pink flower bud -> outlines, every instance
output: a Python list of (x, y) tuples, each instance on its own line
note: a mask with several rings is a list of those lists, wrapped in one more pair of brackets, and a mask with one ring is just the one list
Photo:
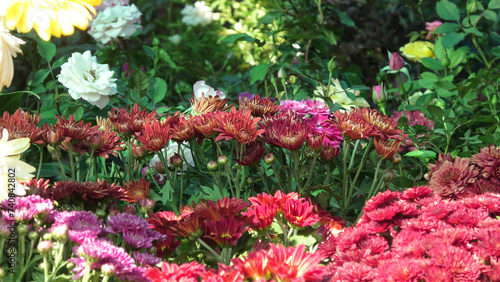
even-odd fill
[(389, 64), (391, 70), (396, 71), (401, 69), (404, 67), (405, 63), (404, 59), (403, 59), (399, 53), (395, 52), (394, 51), (391, 55), (391, 56)]

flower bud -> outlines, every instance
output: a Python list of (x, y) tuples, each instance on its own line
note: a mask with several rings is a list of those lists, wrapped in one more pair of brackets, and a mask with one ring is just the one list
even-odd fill
[(218, 158), (217, 162), (218, 164), (219, 165), (223, 167), (226, 165), (227, 165), (228, 161), (228, 157), (224, 155), (220, 155)]
[(323, 147), (320, 152), (320, 157), (325, 161), (330, 161), (334, 159), (340, 152), (339, 148), (338, 147), (326, 146), (328, 147)]
[(382, 83), (381, 85), (377, 85), (373, 87), (372, 98), (373, 101), (377, 104), (385, 104), (387, 100), (387, 95), (385, 89), (385, 88)]
[(6, 275), (6, 271), (4, 269), (0, 267), (0, 279), (3, 279)]
[(264, 162), (267, 164), (271, 164), (275, 162), (275, 157), (273, 153), (267, 153), (264, 157)]
[(400, 154), (396, 154), (392, 157), (391, 162), (394, 164), (399, 164), (401, 162), (402, 158)]
[(448, 57), (446, 56), (444, 57), (443, 57), (441, 61), (441, 65), (445, 68), (448, 68), (449, 64), (450, 66), (450, 61)]
[(75, 267), (75, 264), (73, 262), (69, 262), (66, 264), (66, 268), (70, 271)]
[(17, 234), (21, 236), (23, 236), (27, 234), (28, 232), (28, 228), (25, 224), (21, 224), (17, 226)]
[(395, 173), (394, 175), (394, 170), (391, 169), (389, 170), (382, 175), (382, 180), (386, 182), (391, 182), (393, 180)]
[(306, 158), (310, 159), (314, 158), (315, 154), (315, 152), (311, 150), (307, 150), (307, 152), (305, 154)]
[(475, 13), (477, 10), (477, 0), (471, 0), (467, 5), (467, 10), (469, 14)]
[(106, 213), (105, 211), (101, 209), (97, 209), (95, 212), (95, 213), (99, 218), (103, 218), (106, 217)]
[(207, 168), (209, 171), (216, 171), (218, 169), (218, 165), (216, 161), (215, 160), (211, 160), (209, 163), (208, 161)]
[(38, 267), (40, 270), (44, 270), (46, 265), (45, 262), (41, 262), (38, 266)]
[(393, 52), (391, 55), (389, 65), (390, 69), (394, 71), (398, 71), (402, 69), (404, 67), (405, 63), (404, 59), (401, 56), (398, 52)]
[(68, 226), (65, 224), (64, 224), (53, 228), (52, 233), (52, 235), (53, 239), (62, 241), (67, 239)]
[(327, 66), (330, 73), (332, 73), (336, 70), (337, 66), (336, 62), (335, 61), (335, 56), (328, 62)]
[(37, 240), (39, 236), (38, 232), (35, 232), (33, 231), (28, 233), (28, 238), (32, 241), (33, 241)]
[(127, 204), (123, 209), (123, 213), (132, 214), (130, 215), (135, 215), (136, 211), (135, 206), (132, 204)]
[(38, 243), (37, 249), (41, 255), (42, 254), (43, 254), (51, 252), (53, 248), (53, 244), (52, 241), (42, 241)]
[(106, 263), (102, 265), (101, 268), (102, 273), (106, 276), (113, 276), (115, 273), (115, 266), (113, 264), (109, 263)]
[(246, 177), (246, 184), (248, 185), (252, 185), (254, 182), (252, 177), (248, 177), (247, 179)]
[(44, 240), (52, 240), (52, 233), (47, 233), (43, 235), (42, 238)]
[(176, 168), (182, 167), (183, 161), (180, 155), (176, 153), (174, 153), (170, 158), (169, 160), (173, 167)]
[(436, 103), (435, 102), (435, 106), (437, 106), (444, 110), (446, 105), (445, 101), (441, 99), (438, 99)]
[(295, 84), (295, 83), (297, 79), (297, 77), (293, 75), (290, 75), (289, 78), (289, 80), (291, 84)]

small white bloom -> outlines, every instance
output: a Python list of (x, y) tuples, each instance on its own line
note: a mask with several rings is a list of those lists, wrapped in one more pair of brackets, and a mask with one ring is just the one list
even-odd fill
[(73, 53), (71, 58), (69, 58), (68, 62), (61, 66), (61, 71), (58, 77), (59, 82), (68, 88), (69, 93), (73, 99), (83, 99), (87, 101), (91, 104), (98, 106), (101, 110), (109, 101), (109, 96), (117, 93), (116, 79), (112, 78), (114, 72), (109, 70), (109, 66), (106, 64), (98, 64), (96, 57), (91, 55), (90, 51), (86, 51), (85, 53)]
[(102, 11), (109, 7), (118, 6), (124, 6), (129, 5), (130, 0), (103, 0), (101, 4), (98, 6), (96, 6), (96, 10), (98, 11)]
[(110, 41), (119, 37), (127, 38), (133, 35), (141, 27), (139, 23), (141, 14), (137, 7), (133, 4), (130, 6), (120, 6), (120, 5), (109, 7), (97, 14), (97, 18), (92, 21), (89, 33), (95, 40), (103, 44), (109, 43)]
[(361, 91), (357, 90), (350, 90), (356, 96), (356, 100), (352, 100), (346, 93), (346, 90), (343, 88), (338, 79), (333, 79), (332, 77), (332, 81), (328, 88), (321, 86), (317, 86), (314, 92), (315, 97), (316, 96), (315, 100), (320, 101), (326, 103), (322, 97), (326, 96), (330, 98), (332, 102), (338, 104), (349, 111), (351, 108), (366, 107), (370, 107), (369, 103), (362, 97), (359, 97)]
[(17, 53), (22, 53), (19, 45), (26, 43), (24, 41), (10, 34), (8, 30), (4, 28), (3, 23), (0, 23), (0, 86), (0, 92), (4, 86), (10, 87), (14, 74), (14, 69), (13, 58), (17, 57)]
[(174, 35), (169, 37), (168, 36), (168, 40), (173, 44), (176, 45), (180, 44), (182, 38), (181, 35), (177, 34)]
[(220, 100), (225, 98), (225, 94), (219, 90), (215, 91), (215, 89), (214, 88), (210, 86), (205, 84), (205, 81), (197, 81), (193, 86), (193, 92), (196, 99), (200, 99), (202, 95), (202, 94), (206, 97), (213, 96), (211, 97), (219, 96)]
[(187, 25), (194, 26), (203, 25), (203, 26), (207, 25), (211, 23), (213, 19), (212, 11), (205, 3), (205, 1), (198, 1), (193, 5), (186, 5), (181, 11), (182, 17), (181, 21)]

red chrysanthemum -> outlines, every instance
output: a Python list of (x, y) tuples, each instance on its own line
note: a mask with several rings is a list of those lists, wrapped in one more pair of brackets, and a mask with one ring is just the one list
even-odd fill
[(316, 253), (309, 253), (305, 252), (305, 245), (300, 245), (296, 247), (291, 247), (287, 248), (279, 244), (277, 245), (271, 245), (271, 246), (268, 252), (269, 260), (269, 268), (272, 269), (272, 274), (277, 281), (297, 281), (297, 279), (301, 281), (321, 281), (326, 272), (326, 267), (320, 264), (322, 257)]
[(196, 99), (197, 98), (192, 98), (189, 100), (191, 105), (193, 115), (198, 115), (205, 114), (211, 112), (224, 111), (232, 107), (226, 103), (230, 100), (228, 99), (221, 99), (218, 95), (205, 97), (203, 93), (200, 98)]
[(378, 132), (371, 136), (379, 136), (385, 139), (394, 139), (400, 141), (404, 139), (402, 136), (405, 132), (397, 128), (397, 122), (390, 118), (386, 116), (381, 114), (378, 110), (374, 109), (366, 108), (360, 109), (355, 109), (359, 114), (364, 121), (372, 125), (376, 128)]
[(401, 142), (402, 141), (383, 139), (375, 136), (374, 141), (374, 146), (378, 155), (382, 158), (387, 160), (393, 157), (399, 150), (399, 146)]
[(161, 125), (161, 122), (154, 122), (151, 124), (145, 124), (139, 136), (135, 138), (143, 144), (144, 148), (152, 152), (157, 152), (163, 149), (168, 143), (171, 138), (170, 129), (170, 125)]
[(347, 112), (336, 111), (334, 114), (334, 118), (331, 122), (335, 124), (338, 128), (344, 137), (352, 140), (367, 139), (375, 135), (377, 131), (374, 125), (367, 122), (360, 115), (357, 111), (352, 110)]
[(218, 127), (213, 130), (220, 132), (215, 141), (224, 140), (228, 141), (234, 138), (241, 144), (247, 144), (255, 141), (257, 137), (263, 133), (265, 129), (258, 129), (257, 125), (261, 118), (252, 118), (250, 111), (242, 110), (236, 111), (236, 107), (232, 107), (229, 112), (217, 112), (216, 116), (218, 123)]
[(144, 271), (147, 277), (153, 282), (178, 281), (193, 282), (197, 282), (199, 277), (209, 271), (205, 269), (205, 266), (193, 261), (193, 262), (183, 264), (179, 265), (174, 263), (163, 262), (161, 266), (161, 270), (155, 267), (148, 266)]
[(152, 224), (151, 228), (161, 233), (166, 234), (169, 229), (169, 227), (176, 225), (178, 222), (182, 220), (182, 217), (178, 215), (171, 211), (161, 211), (163, 212), (154, 213), (150, 214), (148, 219), (147, 220)]
[(20, 109), (17, 109), (12, 115), (6, 111), (0, 119), (0, 132), (5, 128), (9, 133), (9, 140), (23, 138), (29, 138), (31, 144), (38, 144), (43, 143), (42, 134), (44, 129), (38, 127), (41, 119), (41, 115), (33, 114), (28, 112), (24, 112)]
[(287, 200), (283, 208), (283, 212), (285, 217), (290, 224), (296, 227), (300, 228), (313, 225), (318, 222), (320, 219), (319, 215), (313, 212), (314, 208), (312, 204), (304, 198), (297, 199), (299, 200), (289, 199)]
[(258, 117), (263, 117), (269, 115), (274, 115), (279, 109), (281, 107), (269, 98), (262, 98), (257, 94), (254, 98), (250, 99), (246, 97), (239, 98), (240, 109), (250, 110), (252, 115)]
[(189, 121), (194, 129), (196, 134), (203, 136), (207, 138), (215, 138), (217, 134), (217, 132), (213, 130), (218, 126), (217, 117), (217, 113), (219, 112), (209, 112), (202, 115), (196, 116), (192, 116)]
[(114, 184), (110, 184), (106, 181), (102, 181), (98, 179), (96, 182), (78, 182), (74, 181), (56, 182), (52, 188), (48, 190), (49, 198), (56, 201), (63, 200), (71, 201), (72, 200), (83, 200), (86, 204), (93, 205), (97, 204), (97, 203), (106, 199), (116, 200), (118, 199), (125, 200), (129, 199), (128, 192), (121, 187)]
[(266, 143), (293, 151), (298, 150), (306, 142), (311, 125), (304, 120), (298, 118), (296, 113), (292, 111), (279, 112), (276, 116), (266, 116), (262, 124), (262, 128), (266, 131), (261, 136)]
[(245, 215), (253, 220), (252, 228), (260, 230), (264, 230), (266, 228), (270, 227), (273, 221), (277, 211), (277, 208), (275, 204), (261, 204), (257, 203), (252, 205), (252, 206), (248, 208), (247, 212), (241, 214)]
[(168, 230), (163, 233), (162, 234), (166, 235), (166, 239), (162, 241), (156, 242), (154, 246), (156, 249), (156, 255), (160, 257), (167, 257), (171, 255), (179, 245), (180, 245), (181, 241), (176, 239), (177, 238), (168, 231)]
[(182, 143), (182, 142), (187, 141), (193, 138), (195, 134), (195, 132), (193, 126), (188, 121), (184, 115), (181, 115), (179, 112), (174, 115), (175, 118), (171, 121), (167, 121), (170, 125), (171, 132), (172, 136), (172, 140)]

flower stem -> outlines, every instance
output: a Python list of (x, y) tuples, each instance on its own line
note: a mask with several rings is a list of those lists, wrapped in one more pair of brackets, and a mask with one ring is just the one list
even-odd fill
[(313, 171), (315, 167), (316, 162), (318, 154), (318, 152), (316, 151), (314, 151), (314, 155), (311, 166), (310, 165), (308, 177), (306, 182), (304, 186), (305, 188), (306, 190), (309, 184), (312, 177)]
[(223, 262), (224, 261), (221, 255), (219, 255), (216, 251), (203, 241), (199, 238), (197, 238), (197, 242), (204, 246), (212, 255), (214, 255), (219, 262)]
[(73, 181), (76, 181), (76, 173), (74, 161), (74, 157), (72, 148), (73, 144), (73, 143), (71, 140), (68, 145), (68, 152), (70, 163), (71, 173), (71, 177)]
[(368, 200), (369, 200), (375, 191), (374, 190), (378, 183), (377, 184), (379, 173), (380, 167), (384, 159), (382, 158), (380, 158), (379, 162), (378, 162), (376, 167), (373, 181), (367, 198), (365, 199)]
[(299, 193), (300, 194), (303, 192), (302, 189), (301, 181), (300, 176), (300, 172), (299, 161), (298, 150), (294, 150), (296, 151), (292, 151), (292, 155), (294, 164), (293, 166), (295, 171), (297, 185)]
[(86, 260), (85, 270), (84, 275), (82, 279), (83, 282), (88, 282), (90, 280), (91, 272), (91, 266), (92, 264), (90, 260)]
[(365, 149), (365, 151), (363, 154), (360, 165), (358, 167), (357, 171), (353, 180), (350, 185), (349, 194), (348, 193), (347, 204), (348, 207), (352, 199), (354, 188), (355, 185), (367, 160), (368, 158), (369, 152), (373, 144), (373, 139), (370, 139), (369, 143), (368, 144)]
[(132, 164), (131, 166), (132, 160), (132, 154), (131, 141), (132, 137), (129, 136), (127, 139), (127, 150), (128, 154), (127, 159), (126, 176), (126, 180), (129, 181), (130, 181), (132, 172)]
[(47, 254), (45, 253), (43, 254), (44, 270), (44, 282), (46, 282), (50, 281), (49, 278), (49, 264), (47, 258)]
[(342, 187), (342, 197), (343, 201), (341, 209), (342, 209), (342, 214), (345, 215), (347, 207), (347, 200), (348, 194), (347, 196), (348, 190), (347, 192), (348, 182), (348, 175), (347, 160), (349, 155), (350, 143), (349, 141), (345, 140), (343, 144), (343, 151), (342, 149), (343, 155), (343, 159), (342, 164), (343, 170)]
[(396, 72), (398, 73), (396, 74), (400, 85), (400, 89), (402, 90), (403, 97), (402, 97), (404, 101), (406, 101), (408, 104), (408, 98), (406, 90), (404, 86), (404, 84), (401, 77), (400, 72)]
[(266, 180), (265, 177), (264, 172), (263, 174), (262, 170), (260, 166), (257, 166), (258, 172), (263, 182), (266, 189), (267, 193), (270, 193), (270, 189), (269, 188)]
[[(39, 147), (38, 147), (40, 151), (40, 157), (37, 173), (36, 178), (38, 181), (40, 174), (41, 169), (43, 162), (43, 148)], [(1, 262), (1, 258), (0, 260)]]

